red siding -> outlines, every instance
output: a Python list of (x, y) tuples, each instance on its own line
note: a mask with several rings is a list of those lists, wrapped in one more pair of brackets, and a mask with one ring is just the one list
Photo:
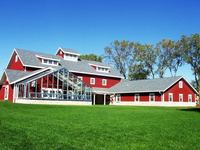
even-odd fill
[(4, 87), (2, 86), (0, 86), (0, 101), (4, 99)]
[(179, 94), (183, 94), (183, 102), (188, 102), (188, 94), (192, 94), (192, 101), (195, 102), (195, 93), (193, 89), (189, 86), (185, 80), (181, 79), (182, 82), (183, 80), (183, 88), (179, 88), (179, 82), (178, 82), (175, 84), (164, 93), (165, 97), (165, 101), (168, 101), (168, 95), (169, 93), (173, 93), (173, 101), (178, 102), (179, 100)]
[(4, 86), (5, 85), (9, 85), (9, 91), (8, 100), (8, 101), (13, 102), (13, 85), (10, 85), (9, 84), (7, 80), (6, 78), (3, 84), (0, 88), (0, 100), (4, 100), (4, 91), (5, 93), (3, 85)]
[(56, 55), (58, 56), (62, 56), (60, 57), (64, 58), (64, 54), (63, 51), (59, 50)]
[[(94, 75), (89, 75), (85, 74), (73, 73), (77, 76), (79, 76), (83, 77), (83, 82), (91, 86), (92, 87), (105, 88), (109, 88), (115, 85), (121, 81), (121, 80), (120, 78), (106, 77)], [(90, 82), (90, 78), (95, 78), (95, 85), (91, 85)], [(105, 86), (102, 85), (102, 79), (107, 79), (107, 85)]]
[[(133, 101), (134, 101), (135, 97), (134, 95), (136, 94), (131, 93), (129, 94), (121, 94), (121, 101), (130, 101), (128, 102)], [(143, 102), (148, 102), (149, 100), (149, 93), (136, 93), (140, 95), (140, 101)], [(161, 97), (159, 93), (154, 93), (155, 95), (155, 101), (161, 101)]]
[(24, 70), (24, 67), (22, 63), (19, 58), (18, 56), (18, 60), (19, 61), (15, 62), (16, 52), (14, 52), (12, 56), (8, 66), (7, 69), (20, 70)]

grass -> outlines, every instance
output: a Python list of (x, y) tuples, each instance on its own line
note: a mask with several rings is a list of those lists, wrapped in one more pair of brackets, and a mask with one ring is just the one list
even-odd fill
[(0, 102), (0, 149), (23, 149), (27, 150), (32, 149), (78, 149), (128, 149), (148, 149), (152, 150), (173, 149), (200, 149), (200, 110), (196, 108), (191, 109), (177, 108), (151, 107), (125, 107), (103, 106), (57, 106), (12, 104), (5, 102)]

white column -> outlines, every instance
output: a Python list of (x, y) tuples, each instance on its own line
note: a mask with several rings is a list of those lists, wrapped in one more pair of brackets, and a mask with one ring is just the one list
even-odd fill
[(94, 93), (93, 98), (93, 105), (95, 105), (96, 99), (96, 95)]
[(106, 105), (106, 94), (104, 94), (104, 105)]
[(162, 101), (163, 103), (165, 99), (164, 98), (164, 92), (162, 95)]
[(27, 90), (26, 92), (27, 88), (27, 84), (24, 84), (24, 93), (23, 97), (26, 98), (26, 96)]

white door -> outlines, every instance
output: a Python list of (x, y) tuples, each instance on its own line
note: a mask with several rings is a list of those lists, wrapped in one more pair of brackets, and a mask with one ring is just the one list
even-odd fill
[(8, 100), (9, 90), (9, 86), (7, 85), (5, 86), (4, 87), (4, 100)]

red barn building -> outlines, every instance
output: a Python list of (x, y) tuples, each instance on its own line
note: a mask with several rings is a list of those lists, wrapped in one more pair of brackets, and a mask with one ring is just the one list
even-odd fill
[(79, 58), (80, 54), (74, 50), (71, 49), (59, 48), (55, 55), (48, 54), (20, 49), (14, 49), (5, 72), (4, 72), (0, 81), (0, 99), (16, 103), (51, 104), (75, 104), (82, 105), (101, 104), (124, 105), (139, 105), (162, 106), (196, 106), (196, 97), (197, 91), (182, 77), (173, 77), (160, 79), (144, 80), (138, 80), (134, 81), (124, 80), (122, 75), (115, 69), (103, 63), (91, 61), (82, 60)]

